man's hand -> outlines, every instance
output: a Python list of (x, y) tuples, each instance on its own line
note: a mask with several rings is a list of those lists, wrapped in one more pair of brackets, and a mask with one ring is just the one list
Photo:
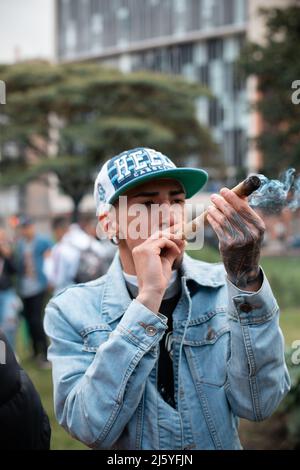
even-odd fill
[(209, 206), (207, 219), (217, 235), (219, 240), (219, 248), (229, 280), (239, 288), (245, 290), (252, 291), (256, 291), (261, 287), (262, 279), (262, 275), (259, 266), (259, 262), (261, 246), (265, 229), (264, 222), (255, 211), (251, 209), (247, 202), (246, 198), (240, 198), (232, 191), (224, 187), (220, 192), (221, 195), (212, 195), (211, 199), (215, 206)]
[(137, 300), (154, 312), (158, 312), (165, 291), (172, 274), (172, 268), (175, 260), (183, 254), (185, 244), (184, 240), (180, 239), (172, 233), (157, 232), (148, 239), (133, 249), (132, 254), (138, 280), (139, 288), (139, 293)]

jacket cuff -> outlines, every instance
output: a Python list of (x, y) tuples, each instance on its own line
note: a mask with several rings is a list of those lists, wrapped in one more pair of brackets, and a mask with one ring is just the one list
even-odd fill
[(243, 291), (237, 287), (227, 278), (227, 282), (229, 298), (229, 315), (233, 320), (238, 321), (242, 324), (256, 324), (263, 323), (271, 319), (279, 309), (277, 302), (272, 292), (270, 285), (262, 268), (260, 268), (263, 276), (263, 280), (261, 288), (256, 292)]
[(149, 350), (159, 342), (167, 328), (167, 317), (159, 313), (157, 314), (153, 312), (141, 303), (135, 299), (134, 299), (125, 312), (116, 329), (121, 335), (126, 337), (131, 342), (145, 351)]

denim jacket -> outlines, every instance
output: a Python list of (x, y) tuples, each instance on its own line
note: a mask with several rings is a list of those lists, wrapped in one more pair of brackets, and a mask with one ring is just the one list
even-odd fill
[(107, 274), (96, 281), (69, 287), (50, 300), (46, 309), (45, 329), (51, 340), (48, 356), (53, 365), (54, 397), (56, 415), (59, 422), (69, 433), (90, 447), (97, 449), (241, 449), (238, 434), (238, 417), (259, 421), (271, 415), (289, 389), (290, 381), (284, 358), (284, 341), (279, 325), (279, 309), (265, 275), (262, 286), (256, 294), (242, 291), (229, 282), (222, 264), (210, 264), (194, 260), (185, 254), (180, 273), (182, 289), (181, 297), (173, 313), (173, 356), (175, 408), (166, 403), (157, 390), (157, 362), (159, 351), (159, 342), (165, 332), (167, 319), (164, 315), (154, 313), (136, 299), (132, 300), (127, 291), (118, 252)]

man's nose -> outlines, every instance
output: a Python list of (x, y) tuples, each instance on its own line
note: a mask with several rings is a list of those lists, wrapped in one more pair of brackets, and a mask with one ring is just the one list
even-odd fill
[(174, 211), (171, 204), (165, 203), (159, 207), (159, 227), (160, 229), (164, 229), (169, 227), (175, 224), (175, 216)]

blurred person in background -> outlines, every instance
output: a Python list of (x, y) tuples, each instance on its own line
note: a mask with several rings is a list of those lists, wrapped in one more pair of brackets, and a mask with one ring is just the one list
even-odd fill
[(102, 248), (104, 263), (105, 261), (106, 265), (104, 269), (105, 273), (109, 267), (115, 255), (117, 248), (107, 237), (103, 232), (99, 230), (101, 228), (97, 223), (93, 215), (84, 215), (80, 220), (80, 225), (82, 229), (90, 236), (98, 241)]
[(30, 379), (23, 369), (19, 365), (10, 346), (9, 342), (0, 329), (0, 432), (0, 449), (5, 450), (48, 450), (50, 447), (50, 441), (51, 431), (48, 417), (44, 410), (39, 396)]
[(86, 214), (81, 216), (79, 224), (82, 230), (86, 233), (93, 238), (97, 239), (97, 224), (93, 215)]
[(45, 257), (44, 268), (44, 272), (47, 278), (50, 289), (52, 289), (54, 294), (58, 293), (63, 288), (73, 283), (78, 265), (78, 250), (69, 243), (69, 238), (70, 220), (66, 217), (55, 217), (52, 222), (52, 230), (55, 243), (51, 249), (47, 253)]
[[(44, 271), (49, 283), (53, 290), (55, 295), (69, 285), (93, 280), (105, 273), (108, 268), (109, 264), (107, 260), (107, 251), (103, 245), (95, 238), (95, 229), (93, 234), (92, 226), (88, 224), (86, 218), (84, 226), (88, 230), (84, 230), (77, 224), (70, 224), (69, 219), (65, 217), (58, 217), (53, 220), (52, 227), (54, 236), (56, 243), (45, 258)], [(109, 261), (112, 261), (110, 256)]]
[(13, 283), (13, 278), (16, 273), (16, 269), (13, 257), (12, 248), (6, 232), (4, 228), (0, 226), (0, 328), (5, 334), (12, 348), (15, 349), (15, 343), (18, 320), (18, 313), (22, 307), (21, 299), (17, 296)]
[(34, 224), (31, 218), (22, 215), (19, 222), (20, 237), (16, 246), (16, 263), (18, 279), (18, 291), (23, 303), (23, 309), (22, 314), (26, 321), (32, 343), (34, 357), (41, 368), (48, 367), (49, 364), (46, 358), (47, 344), (47, 340), (43, 328), (43, 309), (47, 291), (48, 282), (43, 270), (44, 260), (45, 253), (52, 247), (52, 241), (45, 236), (36, 233)]

